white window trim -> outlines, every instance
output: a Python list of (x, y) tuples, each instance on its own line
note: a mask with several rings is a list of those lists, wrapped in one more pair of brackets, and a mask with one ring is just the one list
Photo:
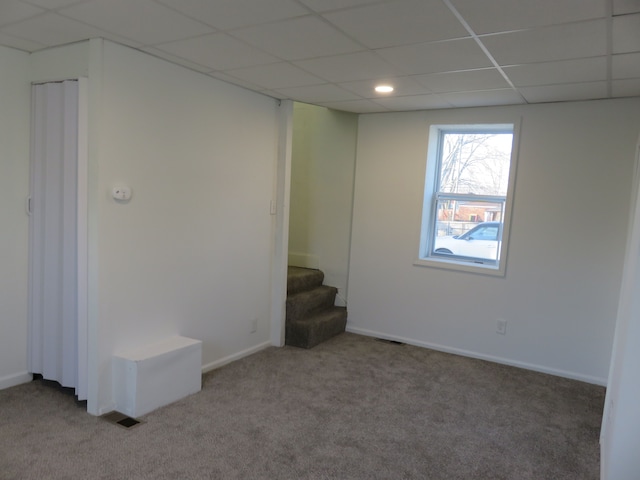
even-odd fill
[[(418, 255), (412, 264), (419, 266), (504, 277), (506, 273), (509, 246), (511, 221), (515, 191), (521, 122), (519, 118), (508, 122), (479, 124), (434, 124), (429, 126), (428, 150), (427, 154), (423, 204), (418, 243)], [(503, 131), (508, 130), (513, 132), (513, 138), (509, 174), (509, 180), (505, 206), (500, 259), (498, 265), (484, 264), (477, 264), (454, 258), (434, 257), (422, 257), (423, 253), (430, 251), (430, 244), (433, 240), (430, 231), (434, 222), (434, 204), (433, 200), (437, 182), (437, 178), (440, 132), (453, 130), (461, 132), (482, 130), (487, 131)]]

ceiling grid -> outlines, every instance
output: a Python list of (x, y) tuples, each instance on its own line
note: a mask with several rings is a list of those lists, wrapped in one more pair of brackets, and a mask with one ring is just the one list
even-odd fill
[[(359, 113), (534, 103), (640, 96), (640, 0), (394, 0), (1, 0), (0, 5), (0, 45), (30, 52), (99, 37), (135, 48), (205, 74), (280, 99), (288, 99)], [(393, 93), (376, 94), (374, 87), (379, 83), (394, 85)]]

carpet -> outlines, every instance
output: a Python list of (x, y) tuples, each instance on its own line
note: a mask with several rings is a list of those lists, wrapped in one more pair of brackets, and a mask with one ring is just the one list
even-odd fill
[(142, 417), (144, 423), (129, 430), (87, 414), (73, 396), (40, 380), (0, 391), (0, 479), (53, 479), (391, 479), (594, 480), (599, 478), (599, 434), (605, 391), (603, 387), (455, 355), (344, 333), (310, 350), (293, 347), (270, 348), (204, 375), (202, 391)]

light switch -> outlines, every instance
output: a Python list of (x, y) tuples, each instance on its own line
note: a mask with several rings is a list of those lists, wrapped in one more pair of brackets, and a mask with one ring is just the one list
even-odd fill
[(130, 200), (131, 196), (131, 188), (127, 186), (115, 186), (112, 190), (112, 195), (114, 199), (121, 201), (126, 201)]

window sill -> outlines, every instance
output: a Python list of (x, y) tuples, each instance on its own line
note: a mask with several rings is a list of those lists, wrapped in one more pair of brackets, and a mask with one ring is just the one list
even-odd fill
[(505, 276), (505, 266), (499, 266), (479, 264), (472, 264), (468, 262), (451, 259), (427, 258), (419, 258), (414, 260), (413, 264), (414, 266), (435, 268), (454, 271), (458, 271), (470, 273), (501, 277)]

